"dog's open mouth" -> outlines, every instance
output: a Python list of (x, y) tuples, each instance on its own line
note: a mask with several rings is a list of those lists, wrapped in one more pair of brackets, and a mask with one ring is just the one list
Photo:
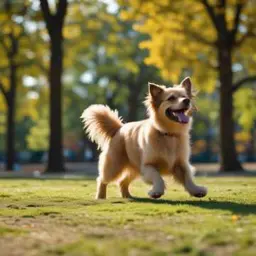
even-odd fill
[(184, 113), (188, 110), (187, 109), (175, 110), (170, 109), (172, 108), (168, 108), (166, 111), (166, 116), (171, 120), (176, 122), (185, 124), (189, 122), (189, 117)]

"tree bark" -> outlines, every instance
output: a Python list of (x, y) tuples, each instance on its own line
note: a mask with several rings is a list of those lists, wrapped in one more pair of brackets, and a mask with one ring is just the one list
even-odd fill
[(15, 158), (15, 112), (16, 92), (16, 72), (17, 70), (15, 65), (14, 65), (11, 60), (10, 67), (10, 89), (7, 95), (7, 104), (8, 108), (7, 113), (7, 126), (6, 147), (6, 171), (10, 171), (14, 170)]
[(49, 75), (50, 93), (50, 130), (49, 147), (47, 172), (62, 172), (66, 169), (64, 168), (63, 145), (63, 141), (62, 118), (62, 84), (61, 80), (63, 69), (63, 40), (61, 30), (62, 28), (56, 27), (54, 31), (51, 36), (51, 44), (50, 48), (51, 54)]
[[(139, 75), (138, 73), (135, 79), (133, 78), (127, 81), (127, 85), (129, 89), (128, 104), (128, 111), (127, 118), (129, 122), (134, 121), (136, 121), (138, 117), (138, 112), (140, 104), (140, 99), (143, 88), (143, 86), (141, 86), (147, 78), (148, 76), (148, 72), (150, 72), (150, 69), (143, 63), (142, 62), (139, 66), (140, 70)], [(154, 71), (151, 72), (154, 73)]]
[(225, 172), (230, 171), (239, 171), (243, 170), (241, 165), (238, 159), (235, 146), (234, 133), (233, 107), (232, 86), (232, 47), (228, 46), (223, 43), (218, 49), (219, 70), (220, 92), (220, 149), (221, 161), (220, 170)]
[(256, 142), (256, 121), (255, 121), (252, 128), (251, 133), (251, 138), (248, 143), (247, 154), (247, 160), (248, 162), (252, 162), (256, 160), (255, 159), (256, 154), (255, 156)]
[(133, 87), (129, 88), (128, 106), (128, 110), (127, 121), (129, 122), (136, 121), (138, 112), (138, 105), (139, 93), (136, 89), (136, 87), (131, 86)]
[(46, 25), (50, 38), (50, 52), (51, 56), (50, 61), (49, 77), (50, 95), (50, 133), (49, 144), (47, 172), (62, 172), (66, 169), (64, 168), (63, 145), (62, 115), (62, 82), (61, 80), (63, 71), (63, 32), (62, 32), (68, 4), (68, 0), (59, 0), (56, 4), (56, 9), (57, 9), (55, 14), (51, 14), (50, 8), (47, 0), (40, 0), (40, 4)]

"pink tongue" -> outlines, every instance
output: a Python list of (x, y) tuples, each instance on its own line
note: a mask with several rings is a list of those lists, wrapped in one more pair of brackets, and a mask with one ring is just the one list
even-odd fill
[(176, 114), (179, 119), (180, 122), (184, 123), (188, 123), (189, 119), (190, 118), (183, 113), (185, 112), (177, 112)]

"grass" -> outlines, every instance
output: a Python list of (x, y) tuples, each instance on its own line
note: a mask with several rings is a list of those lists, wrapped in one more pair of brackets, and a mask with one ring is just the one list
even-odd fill
[(197, 182), (206, 185), (209, 190), (209, 195), (202, 199), (193, 198), (186, 194), (181, 187), (171, 182), (168, 183), (168, 189), (166, 194), (162, 199), (154, 200), (147, 198), (148, 186), (139, 181), (135, 182), (132, 186), (132, 194), (137, 198), (130, 200), (121, 198), (115, 185), (110, 186), (108, 193), (109, 199), (97, 201), (93, 199), (95, 191), (95, 181), (89, 180), (16, 180), (10, 179), (0, 180), (0, 243), (1, 255), (50, 255), (155, 255), (198, 255), (202, 256), (211, 255), (255, 255), (256, 247), (256, 178), (227, 177), (223, 178), (197, 178)]

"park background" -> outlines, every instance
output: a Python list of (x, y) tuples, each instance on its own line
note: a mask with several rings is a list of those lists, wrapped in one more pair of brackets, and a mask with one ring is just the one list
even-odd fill
[(169, 86), (178, 83), (186, 76), (191, 76), (194, 87), (198, 92), (196, 103), (199, 110), (194, 116), (193, 128), (191, 133), (192, 147), (192, 161), (202, 163), (217, 163), (214, 168), (224, 171), (233, 171), (242, 170), (240, 163), (256, 161), (256, 4), (254, 0), (242, 1), (177, 1), (165, 0), (161, 1), (89, 0), (36, 1), (2, 0), (0, 5), (0, 169), (19, 171), (32, 164), (36, 164), (32, 169), (46, 170), (50, 172), (65, 172), (65, 162), (76, 162), (97, 161), (98, 154), (96, 146), (89, 141), (84, 133), (80, 118), (82, 111), (91, 104), (107, 104), (113, 109), (117, 109), (126, 122), (139, 120), (147, 116), (143, 101), (147, 92), (147, 85), (149, 81)]
[[(8, 256), (34, 256), (38, 255), (59, 256), (104, 256), (108, 255), (137, 256), (175, 255), (190, 256), (254, 256), (256, 249), (256, 86), (256, 0), (60, 0), (0, 0), (0, 220), (0, 254)], [(138, 179), (131, 186), (132, 198), (120, 198), (120, 189), (114, 184), (108, 184), (107, 200), (95, 200), (98, 150), (85, 136), (80, 118), (82, 111), (91, 104), (107, 104), (113, 109), (117, 109), (126, 122), (146, 118), (146, 112), (143, 102), (148, 90), (148, 81), (169, 86), (180, 83), (185, 76), (190, 76), (198, 95), (195, 100), (199, 111), (194, 113), (193, 128), (191, 132), (192, 162), (199, 170), (194, 179), (196, 183), (207, 187), (209, 193), (203, 198), (195, 198), (186, 193), (183, 187), (165, 177), (166, 189), (162, 198), (155, 200), (148, 197), (149, 186)]]

